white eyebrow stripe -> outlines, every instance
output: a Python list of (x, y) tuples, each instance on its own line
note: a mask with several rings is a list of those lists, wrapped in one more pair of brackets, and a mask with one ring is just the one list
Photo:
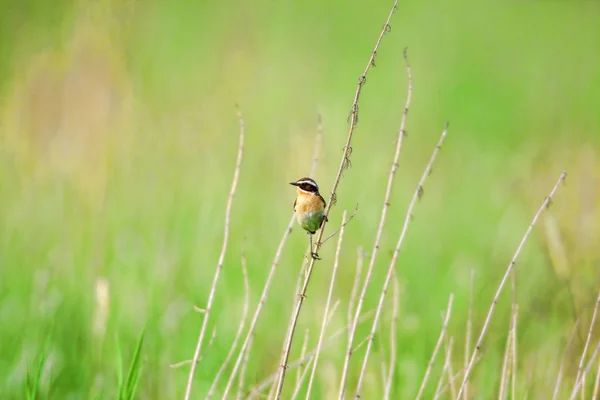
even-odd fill
[(318, 185), (313, 181), (306, 180), (302, 180), (297, 182), (298, 185), (305, 184), (309, 184), (313, 186), (318, 189)]

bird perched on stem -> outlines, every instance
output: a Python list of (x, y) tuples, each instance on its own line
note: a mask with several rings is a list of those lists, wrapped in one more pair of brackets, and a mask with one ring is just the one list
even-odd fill
[(309, 236), (311, 256), (315, 259), (320, 259), (317, 253), (313, 251), (313, 246), (312, 237), (321, 226), (326, 219), (325, 212), (326, 203), (323, 197), (320, 195), (317, 183), (311, 178), (305, 177), (289, 184), (297, 187), (297, 197), (293, 206), (296, 216), (297, 221), (302, 228), (307, 231)]

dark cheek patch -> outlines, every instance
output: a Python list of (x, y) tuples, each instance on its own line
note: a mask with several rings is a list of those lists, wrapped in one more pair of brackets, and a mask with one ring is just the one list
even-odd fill
[(307, 183), (305, 183), (301, 185), (301, 189), (302, 189), (309, 192), (316, 192), (316, 188), (312, 185)]

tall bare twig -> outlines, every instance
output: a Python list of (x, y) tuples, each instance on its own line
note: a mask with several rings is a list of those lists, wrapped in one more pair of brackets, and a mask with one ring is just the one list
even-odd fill
[(186, 400), (190, 399), (195, 372), (201, 353), (203, 343), (217, 286), (220, 275), (223, 265), (228, 244), (231, 213), (234, 198), (239, 178), (243, 156), (245, 133), (245, 121), (239, 109), (237, 113), (239, 124), (239, 144), (236, 165), (226, 207), (224, 226), (223, 242), (212, 284), (209, 293), (208, 299), (204, 309), (205, 311), (203, 321), (192, 360), (184, 398)]
[(342, 227), (339, 235), (331, 277), (330, 284), (325, 307), (324, 315), (318, 340), (311, 373), (309, 380), (306, 398), (309, 400), (319, 358), (325, 334), (330, 303), (332, 298), (339, 264), (339, 260), (341, 252), (344, 230), (343, 226), (346, 219), (347, 212), (344, 210), (342, 218)]
[(600, 361), (597, 368), (597, 373), (596, 375), (594, 387), (592, 396), (592, 400), (597, 400), (600, 387)]
[(451, 313), (452, 306), (453, 300), (453, 294), (451, 294), (449, 298), (448, 304), (442, 328), (431, 358), (428, 364), (418, 393), (415, 400), (419, 400), (422, 396), (424, 392), (428, 379), (436, 357), (442, 342), (444, 340)]
[(355, 276), (352, 287), (350, 295), (347, 313), (347, 320), (348, 324), (351, 324), (354, 307), (354, 303), (356, 302), (356, 298), (358, 289), (358, 284), (359, 286), (363, 266), (364, 254), (362, 246), (359, 246), (357, 250), (357, 259)]
[(569, 400), (574, 400), (577, 396), (581, 389), (584, 383), (585, 379), (584, 379), (593, 365), (596, 357), (600, 349), (600, 341), (596, 346), (585, 368), (582, 372), (580, 377), (577, 379), (571, 395)]
[(214, 393), (219, 380), (225, 369), (226, 369), (234, 354), (244, 329), (248, 314), (249, 308), (249, 300), (250, 290), (247, 269), (247, 265), (244, 251), (241, 258), (241, 268), (243, 276), (244, 286), (244, 304), (240, 323), (233, 342), (229, 351), (225, 359), (217, 373), (206, 397), (206, 399), (210, 399)]
[(512, 319), (512, 327), (511, 331), (512, 335), (512, 348), (511, 346), (512, 354), (511, 382), (512, 400), (516, 399), (517, 372), (517, 350), (518, 346), (517, 337), (518, 310), (519, 309), (518, 304), (515, 303), (513, 306)]
[[(580, 380), (581, 376), (582, 376), (585, 359), (587, 352), (592, 336), (596, 318), (598, 309), (600, 304), (600, 294), (599, 292), (594, 308), (585, 344), (583, 349), (578, 367), (578, 371), (576, 377), (576, 382)], [(576, 395), (574, 387), (572, 394), (572, 397)]]
[(390, 399), (391, 389), (395, 370), (397, 351), (397, 324), (399, 313), (399, 304), (400, 290), (396, 275), (394, 276), (392, 314), (392, 319), (390, 325), (390, 364), (387, 377), (384, 388), (384, 399)]
[(559, 394), (563, 376), (564, 372), (565, 364), (571, 353), (572, 347), (573, 342), (578, 330), (579, 321), (578, 319), (575, 323), (566, 345), (565, 352), (562, 358), (557, 377), (552, 400), (558, 399)]
[(556, 183), (550, 193), (546, 198), (535, 215), (519, 245), (512, 259), (509, 264), (497, 290), (487, 315), (468, 366), (465, 372), (459, 391), (458, 398), (462, 395), (465, 386), (467, 382), (475, 361), (477, 354), (480, 349), (496, 306), (500, 295), (521, 252), (523, 247), (540, 216), (546, 208), (548, 208), (555, 193), (558, 189), (559, 185), (563, 182), (566, 177), (566, 171), (563, 171), (560, 175)]
[[(267, 297), (274, 275), (279, 264), (280, 258), (288, 238), (295, 222), (295, 216), (292, 215), (280, 241), (259, 300), (258, 306), (252, 318), (248, 332), (242, 345), (224, 392), (222, 398), (226, 399), (244, 358), (244, 353), (248, 350), (254, 334), (258, 320)], [(314, 176), (318, 163), (318, 159), (320, 148), (320, 144), (322, 140), (322, 128), (321, 117), (319, 116), (311, 171), (310, 176)]]
[[(348, 325), (339, 329), (328, 338), (323, 344), (322, 348), (324, 348), (335, 343), (338, 343), (338, 339), (350, 329), (350, 323)], [(305, 354), (305, 357), (297, 359), (293, 362), (289, 363), (288, 368), (290, 370), (296, 368), (309, 362), (314, 356), (316, 352), (316, 348)], [(265, 379), (252, 390), (253, 393), (259, 393), (263, 391), (278, 378), (279, 372), (278, 370), (266, 379)], [(374, 314), (374, 310), (370, 310), (359, 317), (359, 325), (365, 322)]]
[[(408, 228), (413, 216), (413, 210), (416, 204), (423, 194), (424, 186), (425, 182), (432, 171), (432, 167), (443, 144), (447, 134), (448, 125), (447, 123), (437, 144), (434, 149), (430, 159), (419, 181), (416, 189), (409, 204), (403, 226), (394, 250), (393, 256), (388, 268), (382, 288), (368, 341), (367, 346), (358, 380), (356, 391), (356, 396), (359, 397), (363, 379), (365, 374), (374, 336), (377, 330), (379, 318), (381, 314), (385, 297), (389, 284), (391, 278), (394, 272), (400, 249), (405, 238)], [(363, 301), (366, 294), (366, 285), (361, 294), (361, 302)], [(348, 353), (346, 355), (347, 362), (349, 360)]]
[(453, 377), (454, 375), (452, 371), (452, 350), (454, 338), (453, 336), (448, 339), (447, 334), (445, 339), (446, 349), (446, 353), (443, 368), (439, 378), (438, 383), (435, 394), (434, 400), (438, 400), (441, 395), (442, 386), (445, 378), (446, 376), (448, 380), (448, 385), (450, 386), (453, 400), (455, 397), (455, 390), (453, 390)]
[(249, 359), (250, 355), (251, 343), (250, 343), (244, 355), (244, 358), (241, 367), (238, 382), (238, 388), (236, 396), (236, 400), (241, 400), (243, 397), (243, 393), (245, 381), (246, 372)]
[[(412, 96), (412, 78), (410, 66), (407, 55), (407, 51), (405, 48), (404, 55), (408, 80), (407, 89), (407, 97), (402, 116), (396, 143), (396, 148), (391, 168), (389, 173), (387, 185), (377, 232), (374, 244), (371, 252), (369, 264), (357, 306), (355, 312), (355, 318), (360, 315), (367, 290), (369, 286), (380, 244), (383, 233), (391, 196), (395, 174), (398, 168), (398, 164), (404, 138), (406, 135), (406, 122)], [(339, 399), (343, 399), (345, 395), (346, 385), (354, 340), (356, 332), (356, 324), (353, 324), (349, 334), (347, 351), (345, 357), (340, 384), (339, 393)], [(388, 18), (388, 22), (396, 6), (396, 2)]]
[[(370, 69), (375, 63), (376, 54), (384, 35), (392, 29), (389, 23), (392, 15), (396, 9), (398, 0), (395, 0), (391, 9), (364, 71), (359, 79), (350, 114), (350, 126), (340, 165), (331, 191), (328, 204), (325, 210), (325, 217), (329, 215), (331, 207), (335, 204), (337, 188), (344, 170), (350, 166), (350, 156), (352, 149), (351, 145), (354, 131), (358, 121), (358, 112), (359, 100), (362, 89), (366, 81), (367, 74)], [(307, 273), (305, 284), (302, 291), (299, 295), (292, 316), (291, 329), (285, 341), (287, 343), (286, 350), (282, 355), (277, 394), (277, 398), (279, 398), (283, 387), (289, 354), (291, 347), (295, 330), (295, 326), (303, 304), (304, 299), (306, 296), (306, 290), (311, 276), (315, 261), (312, 257)], [(319, 250), (327, 222), (326, 217), (317, 237), (316, 243), (315, 252)]]
[[(470, 279), (469, 306), (468, 313), (466, 328), (465, 348), (464, 361), (464, 370), (468, 367), (470, 357), (472, 332), (473, 305), (474, 289), (475, 274), (475, 270), (471, 268)], [(468, 400), (468, 383), (464, 389), (464, 395), (463, 400)]]

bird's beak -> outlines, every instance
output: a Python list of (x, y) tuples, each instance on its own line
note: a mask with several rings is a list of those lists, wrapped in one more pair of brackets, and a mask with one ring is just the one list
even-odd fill
[(296, 182), (291, 182), (290, 185), (297, 186), (298, 186)]

